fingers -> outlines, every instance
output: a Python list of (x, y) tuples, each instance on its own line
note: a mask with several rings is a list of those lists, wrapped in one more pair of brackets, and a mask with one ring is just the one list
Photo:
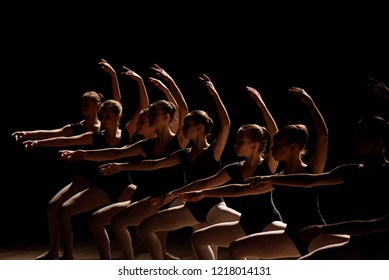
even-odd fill
[(166, 194), (162, 195), (157, 197), (151, 198), (151, 204), (156, 207), (161, 207), (164, 203), (167, 196)]
[(104, 164), (98, 167), (100, 174), (105, 175), (109, 175), (115, 173), (114, 166), (114, 164), (112, 163), (106, 163), (108, 164)]

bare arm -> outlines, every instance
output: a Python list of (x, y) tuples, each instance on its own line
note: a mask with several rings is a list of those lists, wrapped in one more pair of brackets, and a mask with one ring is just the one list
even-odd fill
[(121, 102), (121, 93), (119, 84), (116, 71), (114, 69), (105, 59), (101, 59), (99, 63), (98, 63), (104, 71), (105, 71), (110, 75), (111, 79), (112, 95), (113, 99), (119, 102)]
[(315, 225), (309, 226), (301, 230), (300, 234), (303, 240), (311, 240), (320, 235), (321, 234), (345, 234), (353, 236), (357, 236), (380, 232), (389, 231), (389, 214), (379, 218), (367, 220), (354, 220), (335, 223), (324, 225)]
[(228, 113), (214, 85), (207, 75), (203, 74), (203, 75), (200, 79), (208, 90), (211, 95), (214, 99), (221, 125), (220, 126), (216, 140), (216, 143), (214, 147), (214, 158), (219, 161), (221, 157), (228, 139), (229, 131), (230, 131), (231, 123)]
[(309, 165), (314, 173), (319, 173), (323, 172), (326, 164), (327, 159), (328, 147), (328, 130), (324, 118), (311, 97), (307, 94), (305, 90), (297, 87), (293, 87), (288, 90), (292, 93), (304, 103), (305, 103), (309, 110), (312, 118), (313, 123), (315, 127), (317, 136), (313, 154)]
[(174, 105), (177, 109), (174, 115), (171, 125), (171, 129), (173, 133), (177, 133), (179, 129), (179, 116), (180, 114), (179, 109), (179, 105), (172, 94), (170, 90), (164, 83), (159, 80), (155, 78), (150, 77), (148, 81), (157, 88), (164, 93), (168, 101), (174, 104)]
[(115, 160), (123, 158), (136, 156), (139, 155), (146, 156), (139, 141), (134, 144), (121, 147), (116, 147), (100, 149), (82, 150), (63, 150), (59, 151), (60, 157), (61, 159), (66, 161), (73, 162), (81, 160), (98, 161), (104, 161)]
[(35, 140), (27, 140), (22, 143), (24, 146), (26, 151), (27, 150), (32, 150), (33, 148), (40, 147), (64, 147), (75, 146), (92, 145), (93, 143), (93, 133), (91, 132), (87, 132), (83, 134), (65, 137), (66, 136), (54, 137), (45, 139)]
[(251, 195), (256, 195), (266, 193), (272, 191), (273, 187), (270, 185), (266, 187), (255, 189), (250, 188), (250, 184), (231, 184), (229, 185), (225, 185), (210, 189), (205, 189), (201, 191), (189, 192), (183, 193), (179, 195), (179, 199), (180, 198), (185, 201), (196, 201), (205, 197), (237, 197)]
[(231, 179), (224, 167), (218, 173), (206, 178), (203, 178), (190, 183), (182, 187), (172, 191), (169, 193), (153, 198), (152, 201), (153, 205), (160, 207), (170, 202), (175, 198), (181, 194), (186, 192), (197, 191), (210, 188), (217, 187), (227, 182)]
[(178, 86), (174, 80), (166, 71), (156, 64), (155, 63), (151, 69), (155, 72), (156, 76), (162, 78), (168, 84), (171, 91), (178, 105), (179, 115), (179, 127), (177, 132), (177, 136), (181, 147), (186, 147), (189, 142), (184, 136), (181, 129), (183, 125), (184, 121), (183, 121), (185, 117), (188, 113), (189, 112), (187, 104), (181, 91)]
[(149, 100), (146, 88), (143, 79), (140, 75), (128, 68), (124, 66), (123, 67), (124, 71), (121, 73), (129, 77), (134, 80), (137, 84), (138, 85), (139, 99), (139, 106), (136, 110), (132, 118), (127, 122), (126, 127), (127, 131), (129, 132), (130, 138), (131, 139), (136, 132), (136, 128), (140, 112), (145, 109), (149, 107)]
[[(250, 94), (251, 97), (255, 102), (260, 109), (262, 113), (271, 141), (272, 141), (274, 134), (277, 132), (278, 128), (276, 123), (273, 117), (267, 107), (260, 94), (255, 88), (247, 86), (246, 88)], [(273, 174), (274, 173), (275, 173), (277, 169), (279, 162), (275, 160), (272, 156), (267, 156), (266, 159), (269, 167)], [(269, 143), (269, 147), (271, 147), (271, 143)]]
[(281, 174), (262, 176), (257, 176), (246, 179), (245, 182), (250, 182), (253, 189), (258, 188), (268, 187), (270, 185), (282, 185), (290, 187), (311, 188), (317, 186), (325, 186), (338, 185), (344, 183), (344, 181), (341, 175), (340, 176), (342, 167), (340, 166), (328, 172), (315, 174), (307, 173), (285, 174)]
[(11, 136), (15, 138), (16, 141), (26, 140), (27, 139), (44, 139), (48, 138), (65, 136), (69, 136), (73, 135), (73, 130), (70, 124), (68, 124), (60, 128), (48, 130), (41, 130), (21, 131), (17, 131), (12, 133)]
[(101, 165), (99, 168), (100, 173), (104, 175), (110, 175), (122, 171), (129, 170), (127, 171), (136, 170), (136, 171), (143, 170), (154, 170), (158, 169), (171, 167), (180, 164), (181, 162), (176, 152), (175, 152), (170, 155), (166, 157), (158, 159), (150, 159), (137, 162), (117, 163), (114, 162)]

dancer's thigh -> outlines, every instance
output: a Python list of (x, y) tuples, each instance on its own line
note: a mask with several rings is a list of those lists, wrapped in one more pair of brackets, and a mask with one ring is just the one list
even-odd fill
[(166, 209), (162, 210), (143, 221), (141, 225), (142, 230), (155, 232), (160, 231), (169, 231), (179, 229), (185, 227), (194, 225), (199, 223), (194, 217), (189, 209), (183, 205), (178, 206), (170, 207)]
[(263, 232), (254, 234), (244, 237), (240, 238), (234, 242), (233, 246), (235, 250), (239, 251), (239, 255), (246, 257), (255, 257), (261, 259), (295, 258), (300, 257), (300, 254), (297, 249), (293, 242), (285, 232), (281, 230), (275, 230), (277, 231)]
[(279, 230), (284, 231), (286, 227), (286, 224), (280, 221), (273, 221), (273, 222), (264, 227), (262, 231), (264, 232), (271, 231), (275, 231)]
[(130, 201), (125, 201), (121, 202), (117, 202), (101, 208), (93, 213), (90, 218), (90, 222), (93, 224), (109, 225), (113, 217), (128, 206), (130, 203)]
[(320, 235), (312, 240), (308, 249), (310, 249), (307, 251), (311, 252), (319, 248), (329, 245), (337, 244), (341, 244), (349, 241), (349, 235), (333, 234), (320, 234)]
[(51, 200), (49, 204), (53, 204), (52, 205), (56, 204), (61, 205), (67, 200), (78, 193), (87, 189), (90, 185), (87, 180), (81, 177), (77, 176), (76, 176), (72, 182), (67, 185), (57, 192)]
[(137, 188), (138, 187), (134, 184), (129, 184), (126, 189), (124, 189), (120, 195), (119, 200), (120, 202), (127, 201), (131, 200)]
[(61, 213), (67, 216), (72, 216), (76, 214), (83, 213), (106, 205), (110, 202), (108, 195), (102, 190), (98, 188), (93, 187), (78, 193), (66, 201), (61, 208)]
[(228, 222), (214, 224), (206, 227), (195, 231), (193, 234), (193, 240), (194, 244), (198, 244), (217, 245), (223, 247), (228, 247), (231, 242), (241, 237), (245, 236), (245, 233), (238, 221)]
[(222, 202), (217, 205), (211, 208), (208, 214), (206, 219), (209, 224), (214, 224), (224, 222), (229, 222), (238, 221), (240, 217), (240, 213), (237, 211), (229, 207), (223, 202)]
[(145, 218), (149, 217), (157, 212), (158, 208), (154, 206), (150, 203), (150, 197), (144, 199), (133, 202), (124, 209), (117, 214), (112, 220), (112, 224), (114, 224), (117, 226), (136, 226), (140, 224)]
[(302, 260), (360, 260), (364, 259), (364, 258), (360, 251), (353, 246), (347, 243), (337, 243), (339, 244), (334, 244), (322, 247), (300, 258)]

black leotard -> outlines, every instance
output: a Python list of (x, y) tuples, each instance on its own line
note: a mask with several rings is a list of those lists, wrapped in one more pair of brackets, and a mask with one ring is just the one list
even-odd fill
[[(141, 180), (137, 182), (137, 189), (135, 192), (133, 200), (136, 200), (144, 198), (148, 196), (157, 196), (159, 195), (180, 187), (184, 185), (185, 181), (184, 172), (182, 165), (176, 165), (176, 166), (149, 171), (139, 171), (144, 172), (144, 176), (142, 176)], [(165, 157), (178, 150), (181, 149), (176, 134), (170, 141), (167, 147), (163, 152), (158, 155), (154, 153), (153, 148), (153, 143), (155, 140), (155, 138), (150, 139), (146, 139), (141, 142), (142, 149), (146, 154), (146, 159), (156, 159)]]
[[(287, 224), (285, 231), (293, 241), (298, 249), (301, 255), (304, 255), (308, 253), (309, 242), (302, 241), (299, 234), (299, 231), (306, 226), (318, 224), (326, 224), (319, 207), (319, 201), (318, 196), (320, 187), (306, 188), (291, 187), (285, 186), (274, 185), (274, 191), (273, 196), (276, 207), (280, 212), (284, 222)], [(312, 173), (312, 171), (309, 167), (305, 167), (304, 173)]]
[[(102, 189), (106, 192), (110, 199), (111, 203), (117, 202), (119, 197), (122, 192), (128, 185), (132, 183), (130, 176), (128, 171), (119, 172), (115, 174), (109, 175), (103, 175), (99, 173), (98, 166), (99, 166), (107, 162), (112, 162), (112, 160), (108, 161), (102, 162), (88, 162), (89, 167), (85, 168), (85, 172), (83, 172), (83, 176), (94, 186)], [(121, 147), (126, 145), (130, 143), (129, 135), (127, 130), (122, 130), (120, 142), (116, 146), (111, 146), (107, 144), (104, 137), (103, 132), (93, 133), (93, 145), (94, 149), (99, 149), (113, 147)], [(119, 160), (116, 160), (116, 162), (124, 162), (129, 160), (124, 158)]]
[[(340, 173), (345, 182), (344, 186), (348, 197), (341, 209), (344, 213), (343, 218), (346, 220), (365, 220), (381, 217), (389, 213), (389, 202), (387, 193), (389, 184), (389, 164), (384, 164), (381, 166), (367, 167), (357, 164), (348, 164), (337, 168), (336, 171)], [(349, 243), (358, 247), (366, 259), (377, 259), (384, 246), (389, 244), (389, 231), (358, 236), (351, 236)]]
[[(208, 177), (217, 173), (222, 163), (214, 158), (214, 151), (212, 146), (216, 142), (214, 142), (197, 158), (192, 163), (189, 158), (190, 148), (183, 149), (177, 152), (184, 170), (185, 174), (186, 184), (190, 183), (199, 179)], [(208, 197), (196, 202), (186, 202), (185, 206), (190, 209), (193, 215), (197, 220), (198, 222), (202, 222), (206, 221), (206, 217), (210, 209), (214, 206), (223, 201), (223, 198), (212, 197)]]
[[(251, 195), (229, 198), (225, 198), (228, 206), (231, 207), (241, 213), (240, 220), (241, 225), (247, 235), (262, 231), (264, 227), (274, 221), (282, 221), (281, 216), (273, 202), (272, 192), (256, 195)], [(242, 183), (244, 179), (241, 175), (241, 169), (243, 165), (243, 161), (232, 163), (226, 166), (226, 169), (231, 179), (230, 183)], [(261, 175), (265, 175), (272, 174), (266, 160), (263, 160), (257, 167), (252, 176)]]

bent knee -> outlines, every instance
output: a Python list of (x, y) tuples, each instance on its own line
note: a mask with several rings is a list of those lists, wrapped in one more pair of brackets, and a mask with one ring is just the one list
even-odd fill
[(57, 214), (60, 219), (70, 219), (74, 214), (74, 212), (73, 214), (70, 207), (62, 206), (57, 209)]
[(150, 222), (144, 221), (142, 221), (139, 225), (139, 230), (142, 234), (146, 234), (150, 232), (153, 232), (152, 226)]
[(240, 249), (237, 242), (235, 241), (234, 241), (230, 243), (228, 251), (229, 251), (229, 253), (230, 257), (234, 259), (241, 258), (240, 254), (240, 250), (238, 249)]
[(92, 214), (88, 219), (88, 223), (90, 228), (95, 228), (101, 226), (100, 219), (98, 219), (98, 215)]
[(119, 198), (119, 202), (128, 201), (130, 201), (132, 198), (137, 188), (138, 187), (134, 184), (129, 184), (126, 189), (124, 189), (122, 193), (121, 193)]
[(207, 238), (207, 234), (206, 232), (202, 230), (199, 230), (192, 233), (192, 240), (193, 244), (200, 245), (204, 244), (208, 245)]

